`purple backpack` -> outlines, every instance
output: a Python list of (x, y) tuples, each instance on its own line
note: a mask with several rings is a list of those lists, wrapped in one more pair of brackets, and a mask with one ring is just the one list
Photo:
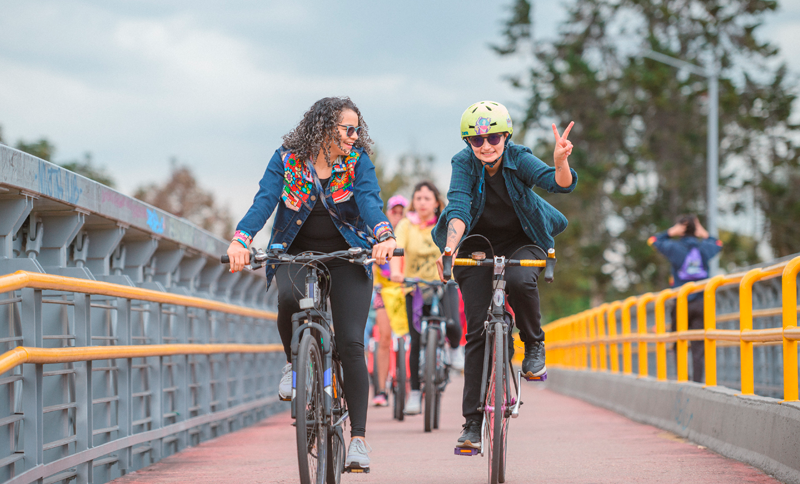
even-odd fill
[(677, 274), (679, 278), (685, 281), (694, 281), (704, 279), (708, 277), (708, 272), (698, 247), (692, 247), (691, 249), (685, 258), (681, 267)]

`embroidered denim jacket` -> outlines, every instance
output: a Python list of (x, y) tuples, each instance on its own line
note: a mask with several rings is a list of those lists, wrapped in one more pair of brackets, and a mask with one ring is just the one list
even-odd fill
[[(567, 193), (573, 191), (577, 183), (577, 173), (571, 169), (572, 183), (569, 187), (561, 187), (555, 181), (555, 169), (534, 156), (529, 148), (509, 142), (506, 146), (501, 169), (515, 211), (528, 238), (536, 244), (545, 249), (554, 247), (554, 237), (565, 229), (568, 222), (566, 217), (532, 190), (535, 185), (552, 193)], [(448, 196), (448, 204), (433, 231), (433, 238), (439, 249), (443, 251), (446, 243), (447, 225), (451, 219), (457, 218), (463, 221), (467, 228), (463, 236), (468, 235), (477, 223), (485, 207), (486, 193), (484, 185), (485, 171), (481, 162), (475, 157), (471, 148), (467, 147), (454, 156), (451, 162), (452, 172)]]
[[(242, 239), (249, 247), (255, 234), (261, 230), (277, 205), (270, 244), (281, 244), (285, 249), (289, 247), (313, 208), (319, 193), (310, 172), (304, 163), (283, 147), (277, 150), (269, 162), (252, 205), (238, 225), (235, 238)], [(333, 164), (330, 184), (324, 193), (328, 207), (336, 211), (338, 218), (332, 217), (334, 224), (351, 247), (371, 248), (371, 242), (350, 228), (347, 224), (363, 234), (377, 238), (387, 232), (391, 233), (391, 226), (383, 211), (383, 205), (374, 166), (366, 153), (358, 147), (346, 159)], [(267, 287), (271, 283), (276, 267), (269, 264), (266, 269)], [(367, 267), (367, 273), (371, 276), (371, 269)]]

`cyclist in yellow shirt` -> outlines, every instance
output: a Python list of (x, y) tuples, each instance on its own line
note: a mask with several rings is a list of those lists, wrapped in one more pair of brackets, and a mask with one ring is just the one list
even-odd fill
[[(398, 247), (405, 249), (405, 260), (401, 263), (398, 258), (390, 262), (392, 281), (403, 282), (405, 278), (416, 278), (428, 281), (440, 281), (436, 263), (441, 253), (432, 238), (431, 233), (444, 207), (440, 193), (434, 184), (428, 181), (422, 181), (415, 186), (410, 207), (405, 219), (401, 220), (395, 229)], [(405, 414), (419, 414), (421, 410), (421, 397), (419, 375), (420, 338), (419, 321), (414, 319), (414, 296), (409, 293), (406, 297), (409, 332), (411, 341), (409, 351), (410, 381), (411, 391), (405, 406)], [(450, 318), (455, 324), (447, 324), (447, 335), (451, 348), (451, 359), (460, 354), (457, 350), (461, 337), (461, 328), (459, 322), (459, 306), (457, 290), (454, 286), (449, 286), (442, 301), (444, 316)], [(424, 293), (423, 316), (430, 315), (432, 296)]]

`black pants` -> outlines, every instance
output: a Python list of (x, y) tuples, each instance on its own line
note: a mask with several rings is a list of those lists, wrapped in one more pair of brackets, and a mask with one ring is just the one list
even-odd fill
[[(701, 384), (704, 380), (704, 365), (705, 361), (704, 357), (705, 347), (704, 341), (691, 341), (690, 345), (692, 361), (692, 380)], [(702, 296), (688, 302), (688, 329), (704, 329), (704, 301)], [(674, 305), (671, 310), (672, 322), (672, 332), (676, 331), (677, 323), (676, 313), (677, 309)]]
[[(454, 267), (454, 275), (461, 289), (467, 323), (462, 413), (466, 420), (481, 419), (481, 413), (477, 410), (480, 405), (480, 393), (485, 345), (484, 326), (492, 296), (492, 279), (493, 269), (489, 267)], [(516, 326), (519, 330), (521, 340), (526, 344), (538, 341), (545, 341), (540, 322), (541, 318), (538, 288), (538, 279), (541, 269), (529, 267), (507, 267), (505, 277), (508, 300), (516, 316)], [(544, 251), (531, 248), (523, 248), (515, 255), (515, 259), (541, 259), (545, 257)]]
[[(333, 320), (335, 344), (343, 367), (343, 383), (351, 424), (351, 436), (364, 436), (365, 432), (369, 393), (369, 377), (364, 356), (364, 342), (363, 338), (371, 300), (372, 283), (363, 267), (353, 264), (330, 266), (331, 278), (330, 305)], [(278, 328), (288, 362), (291, 360), (292, 315), (300, 310), (298, 301), (304, 297), (304, 289), (306, 269), (299, 265), (279, 266), (276, 275), (278, 290)]]
[[(450, 283), (445, 289), (445, 294), (441, 302), (441, 306), (445, 317), (451, 320), (446, 326), (446, 335), (452, 348), (457, 348), (460, 343), (461, 336), (460, 313), (457, 288)], [(420, 390), (419, 370), (421, 347), (421, 334), (414, 328), (413, 319), (413, 296), (410, 294), (406, 296), (406, 305), (409, 324), (410, 345), (409, 372), (410, 386), (412, 390)], [(423, 316), (430, 316), (431, 305), (423, 305)]]

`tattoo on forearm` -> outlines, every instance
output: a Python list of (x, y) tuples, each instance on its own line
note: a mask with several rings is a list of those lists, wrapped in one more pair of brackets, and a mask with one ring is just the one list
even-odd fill
[(447, 242), (449, 243), (451, 242), (455, 242), (455, 240), (457, 236), (457, 232), (454, 226), (454, 223), (451, 221), (448, 226), (447, 238)]

